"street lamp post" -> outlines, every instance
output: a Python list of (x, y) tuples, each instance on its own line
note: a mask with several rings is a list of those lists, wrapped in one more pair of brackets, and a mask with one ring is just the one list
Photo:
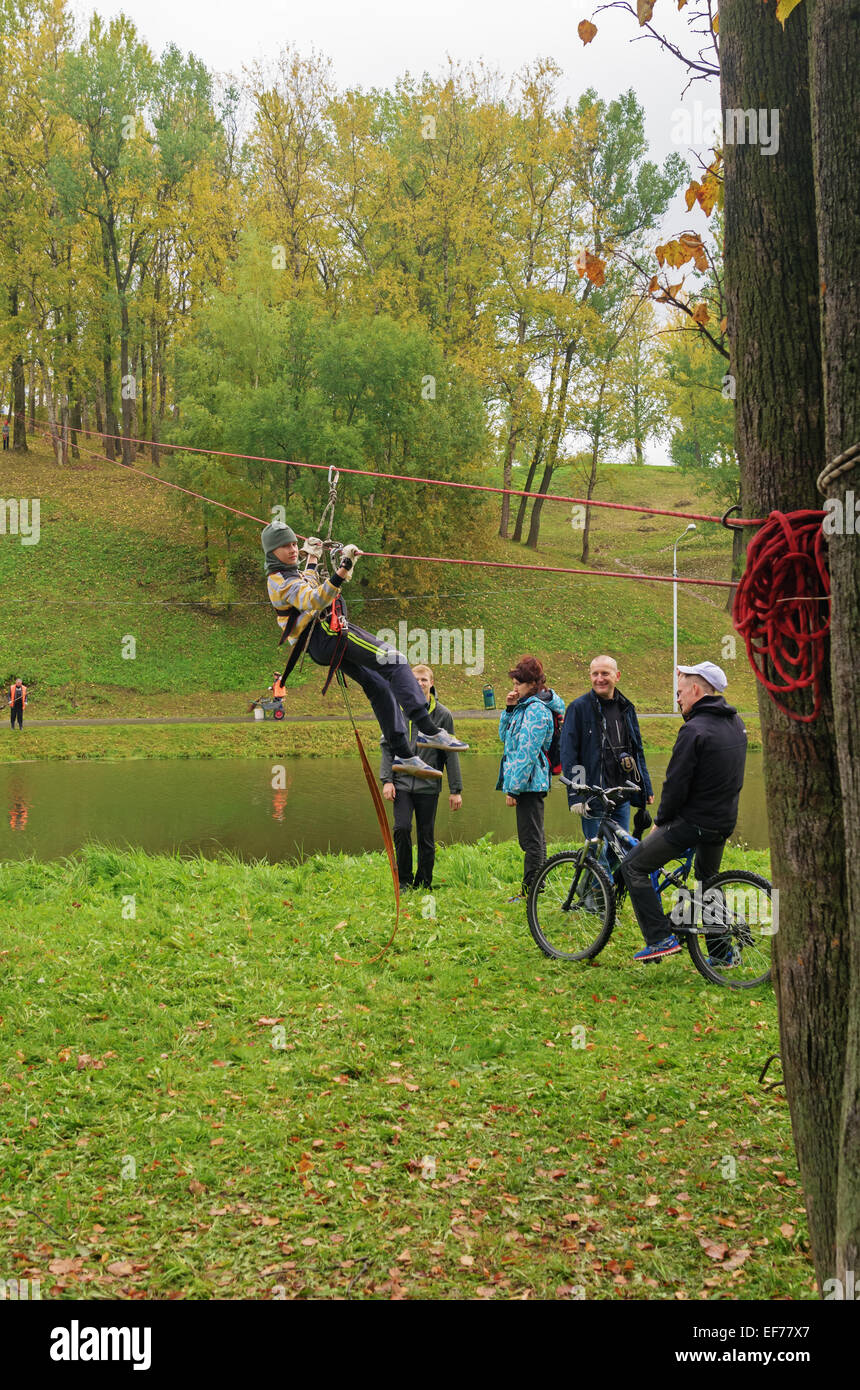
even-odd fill
[(677, 550), (679, 544), (689, 532), (696, 531), (696, 523), (689, 523), (685, 530), (674, 542), (673, 553), (673, 666), (672, 689), (673, 713), (677, 713), (679, 708), (677, 698), (678, 637), (677, 602), (678, 589)]

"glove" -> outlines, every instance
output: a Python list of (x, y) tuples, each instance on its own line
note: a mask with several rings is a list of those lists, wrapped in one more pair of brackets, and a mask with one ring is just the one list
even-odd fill
[(347, 571), (347, 578), (351, 580), (354, 561), (362, 555), (361, 550), (353, 544), (348, 544), (343, 547), (340, 559), (340, 566)]
[(299, 550), (307, 555), (309, 558), (317, 561), (321, 558), (323, 550), (323, 542), (320, 538), (309, 536)]

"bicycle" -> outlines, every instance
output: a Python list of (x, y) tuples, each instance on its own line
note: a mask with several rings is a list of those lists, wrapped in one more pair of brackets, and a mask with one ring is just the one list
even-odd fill
[[(736, 989), (750, 989), (770, 981), (770, 940), (777, 927), (771, 909), (772, 884), (761, 876), (740, 869), (720, 872), (692, 891), (687, 886), (696, 853), (691, 848), (651, 875), (652, 884), (662, 900), (667, 891), (675, 897), (668, 910), (678, 940), (685, 941), (696, 970), (708, 981)], [(608, 943), (627, 889), (619, 868), (611, 876), (598, 858), (606, 846), (620, 862), (639, 842), (610, 818), (612, 810), (638, 788), (629, 784), (608, 789), (577, 785), (588, 801), (600, 799), (604, 809), (596, 835), (578, 851), (564, 851), (549, 858), (533, 880), (527, 900), (528, 923), (534, 941), (546, 955), (559, 960), (578, 961), (594, 959)]]

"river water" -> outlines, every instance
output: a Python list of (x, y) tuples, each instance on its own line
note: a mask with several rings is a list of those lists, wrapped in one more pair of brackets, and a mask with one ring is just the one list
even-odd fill
[[(49, 762), (0, 765), (0, 860), (27, 857), (50, 859), (69, 855), (89, 841), (160, 852), (213, 855), (228, 849), (244, 859), (288, 860), (331, 849), (352, 853), (380, 848), (379, 829), (358, 758), (314, 759), (299, 757), (285, 763), (283, 775), (266, 760), (149, 760), (110, 762)], [(491, 830), (496, 840), (516, 839), (515, 813), (496, 789), (498, 757), (466, 754), (460, 759), (465, 781), (462, 811), (450, 812), (445, 783), (437, 819), (437, 843), (472, 842)], [(735, 837), (753, 848), (767, 848), (768, 840), (761, 753), (751, 753), (749, 758)], [(545, 802), (548, 840), (579, 838), (579, 821), (568, 813), (564, 789), (556, 785)], [(648, 766), (657, 789), (661, 785), (668, 755), (651, 756)]]

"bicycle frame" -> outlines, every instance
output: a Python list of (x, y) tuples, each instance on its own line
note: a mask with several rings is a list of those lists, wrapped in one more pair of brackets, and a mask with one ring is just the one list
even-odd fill
[[(620, 863), (640, 842), (612, 819), (612, 807), (607, 805), (601, 818), (596, 836), (586, 840), (583, 856), (591, 850), (599, 861), (605, 848), (609, 848)], [(692, 870), (695, 853), (695, 849), (690, 848), (676, 856), (684, 862), (672, 872), (667, 873), (660, 869), (654, 870), (650, 876), (654, 891), (661, 897), (665, 890), (672, 886), (681, 887), (685, 884)], [(623, 878), (616, 878), (616, 893), (619, 898), (627, 891)], [(694, 925), (685, 925), (678, 930), (697, 930)], [(572, 898), (573, 889), (579, 878), (577, 873), (571, 892)]]

